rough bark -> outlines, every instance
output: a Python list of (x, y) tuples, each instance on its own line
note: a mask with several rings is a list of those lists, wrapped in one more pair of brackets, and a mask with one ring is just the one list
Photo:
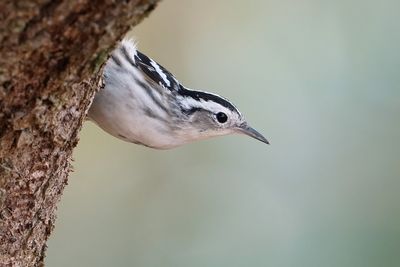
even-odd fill
[(42, 266), (46, 247), (46, 241), (54, 228), (56, 205), (60, 198), (71, 170), (71, 152), (78, 142), (78, 134), (99, 81), (101, 66), (113, 46), (131, 26), (136, 24), (154, 8), (158, 0), (38, 0), (0, 0), (0, 266)]

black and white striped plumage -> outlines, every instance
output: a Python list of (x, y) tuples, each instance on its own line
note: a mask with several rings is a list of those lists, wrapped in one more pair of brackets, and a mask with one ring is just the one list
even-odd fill
[(214, 94), (200, 91), (191, 90), (185, 87), (168, 71), (163, 67), (137, 50), (133, 40), (123, 40), (113, 52), (106, 64), (104, 71), (104, 88), (97, 93), (88, 114), (89, 118), (110, 134), (123, 140), (155, 148), (165, 149), (175, 147), (196, 140), (237, 132), (244, 133), (264, 142), (268, 143), (264, 137), (248, 126), (238, 109), (226, 99)]

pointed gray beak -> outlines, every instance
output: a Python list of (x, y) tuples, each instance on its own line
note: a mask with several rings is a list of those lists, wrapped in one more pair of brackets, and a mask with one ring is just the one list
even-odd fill
[(260, 141), (264, 143), (269, 144), (268, 140), (261, 134), (253, 128), (248, 125), (247, 123), (243, 123), (237, 128), (238, 132), (242, 133), (243, 134), (247, 135)]

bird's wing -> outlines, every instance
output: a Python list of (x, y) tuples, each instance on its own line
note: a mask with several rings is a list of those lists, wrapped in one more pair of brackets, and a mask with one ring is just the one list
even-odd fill
[(135, 55), (135, 61), (139, 69), (149, 78), (154, 82), (159, 85), (163, 87), (172, 91), (176, 91), (180, 89), (180, 84), (173, 74), (172, 74), (162, 66), (156, 62), (139, 51)]
[(143, 78), (152, 83), (158, 87), (159, 86), (170, 91), (178, 91), (180, 88), (180, 84), (176, 78), (167, 70), (162, 66), (153, 60), (137, 50), (136, 45), (133, 40), (125, 39), (119, 44), (116, 50), (112, 53), (109, 65), (116, 69), (120, 68), (125, 70), (130, 68), (129, 66), (140, 72), (136, 74), (143, 75)]

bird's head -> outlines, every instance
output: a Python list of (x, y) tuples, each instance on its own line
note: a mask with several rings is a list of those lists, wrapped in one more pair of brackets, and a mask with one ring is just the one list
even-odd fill
[(206, 139), (212, 137), (237, 133), (247, 135), (269, 145), (269, 143), (266, 138), (257, 131), (251, 127), (249, 125), (240, 112), (230, 101), (220, 96), (205, 92), (186, 89), (181, 87), (178, 93), (177, 99), (179, 104), (178, 110), (181, 114), (179, 116), (181, 123), (177, 130), (180, 138), (186, 142), (190, 142), (196, 140)]

